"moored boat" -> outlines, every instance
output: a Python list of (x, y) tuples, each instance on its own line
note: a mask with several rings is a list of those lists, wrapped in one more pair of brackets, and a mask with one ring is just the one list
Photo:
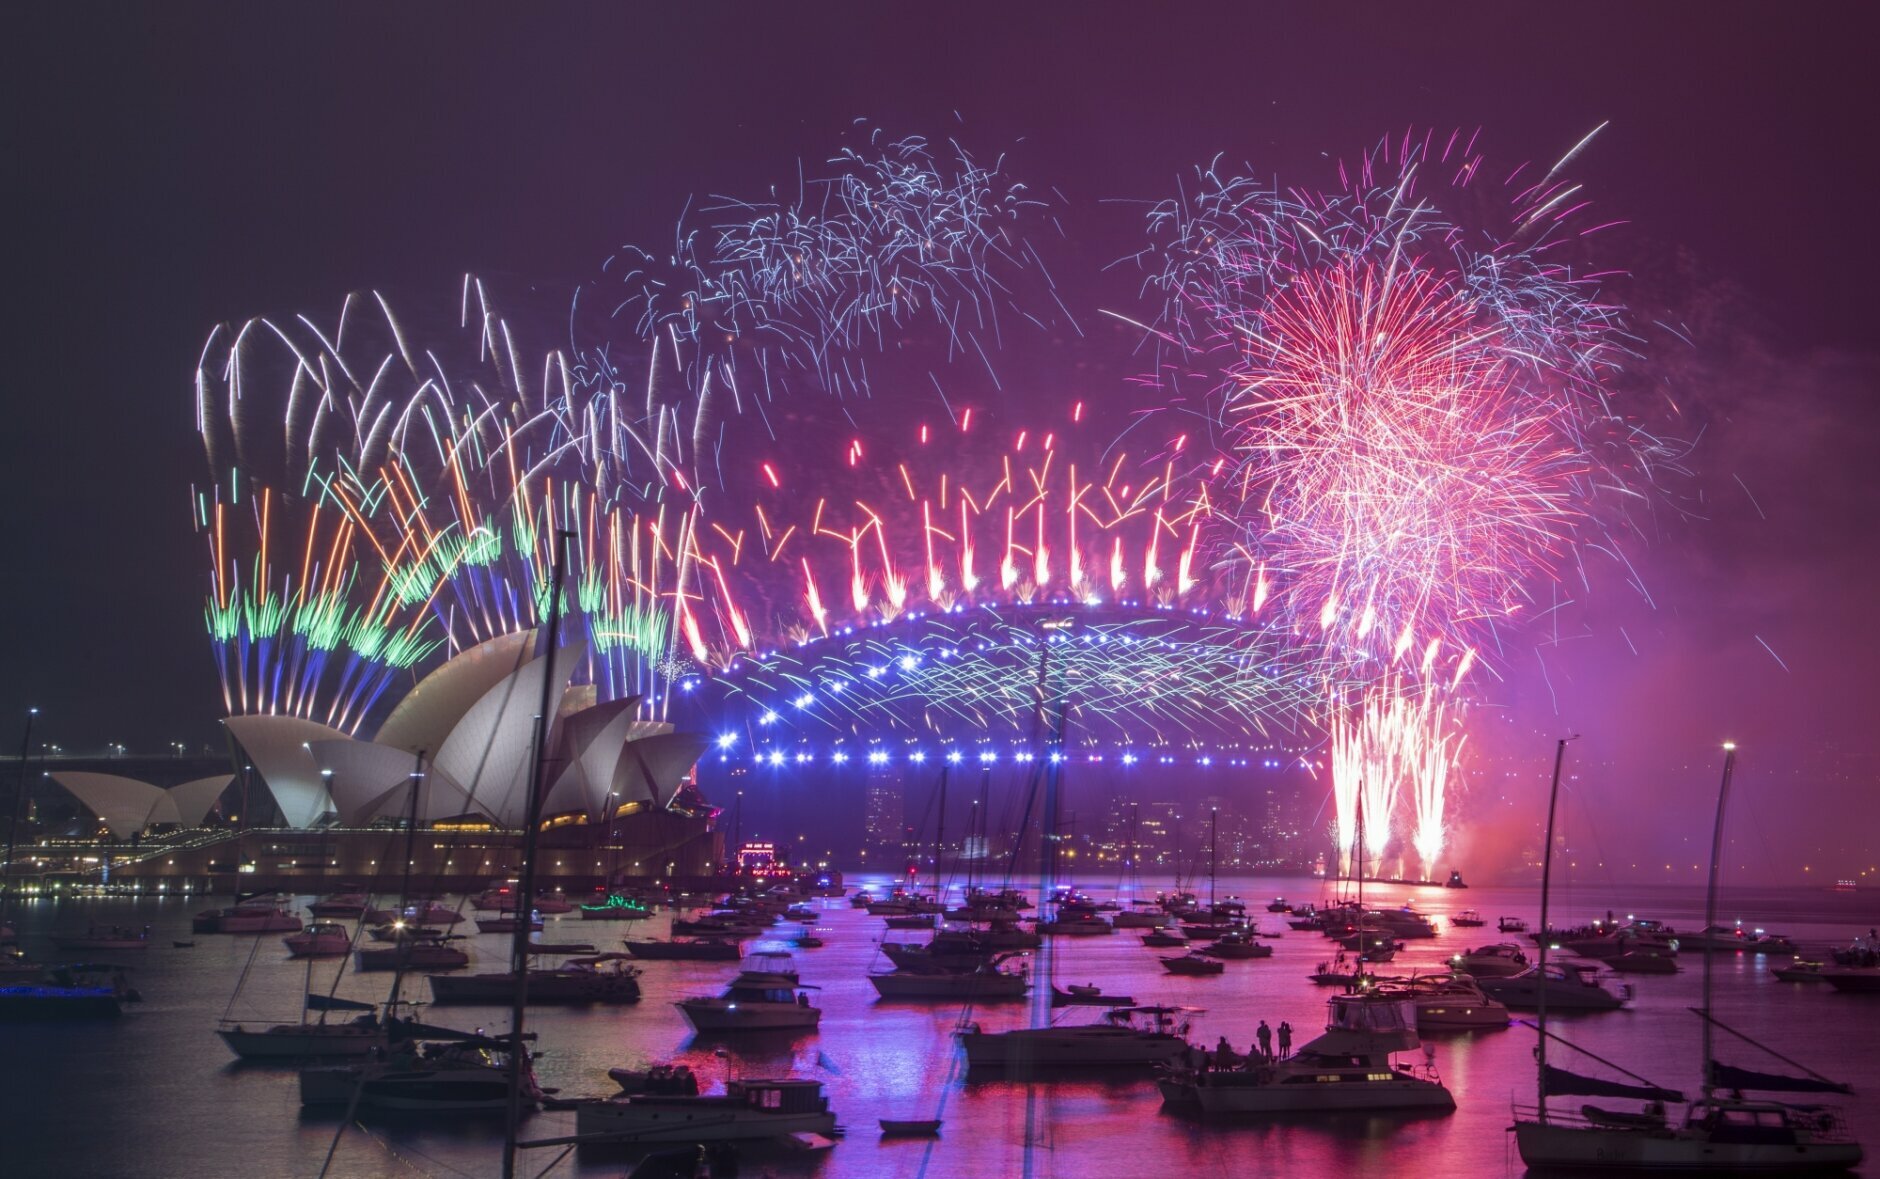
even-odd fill
[(831, 1135), (837, 1130), (835, 1116), (818, 1080), (793, 1079), (750, 1079), (727, 1081), (725, 1093), (713, 1095), (645, 1093), (627, 1094), (580, 1104), (574, 1114), (578, 1141), (585, 1145), (728, 1141), (781, 1138), (793, 1134)]

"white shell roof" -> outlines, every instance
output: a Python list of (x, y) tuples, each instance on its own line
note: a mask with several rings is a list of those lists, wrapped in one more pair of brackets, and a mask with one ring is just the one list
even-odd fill
[(319, 768), (309, 748), (312, 742), (347, 738), (346, 734), (330, 726), (292, 716), (252, 715), (226, 718), (225, 725), (275, 799), (288, 825), (299, 828), (311, 827), (331, 806)]
[(199, 827), (208, 813), (235, 779), (232, 774), (225, 773), (195, 780), (170, 788), (169, 793), (182, 825), (186, 827)]
[[(524, 823), (535, 719), (540, 705), (547, 660), (538, 658), (496, 683), (468, 709), (435, 754), (433, 767), (465, 790), (474, 807), (508, 828)], [(549, 687), (550, 716), (555, 714), (572, 675), (586, 655), (586, 642), (576, 642), (554, 652), (554, 678)]]
[(54, 781), (72, 793), (103, 822), (113, 835), (121, 839), (130, 837), (155, 823), (180, 823), (176, 806), (167, 791), (146, 782), (116, 775), (59, 770), (51, 775)]
[(525, 666), (534, 656), (534, 629), (504, 634), (461, 652), (429, 673), (400, 700), (377, 733), (375, 743), (415, 753), (435, 754), (473, 706), (498, 684)]

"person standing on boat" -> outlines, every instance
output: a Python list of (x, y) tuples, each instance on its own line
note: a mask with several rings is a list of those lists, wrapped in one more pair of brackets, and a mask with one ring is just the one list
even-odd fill
[(1279, 1052), (1282, 1060), (1290, 1056), (1292, 1037), (1292, 1030), (1289, 1022), (1283, 1020), (1277, 1029)]
[(1272, 1057), (1272, 1032), (1265, 1020), (1261, 1020), (1256, 1035), (1258, 1041), (1260, 1054), (1263, 1061), (1270, 1061)]

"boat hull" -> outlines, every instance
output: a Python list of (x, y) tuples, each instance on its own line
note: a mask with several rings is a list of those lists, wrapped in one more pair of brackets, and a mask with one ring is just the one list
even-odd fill
[(1027, 992), (1029, 983), (1023, 977), (1003, 974), (970, 974), (960, 975), (895, 972), (868, 976), (882, 999), (931, 1000), (966, 1000), (982, 1002), (1023, 999)]
[(1643, 1130), (1518, 1121), (1514, 1127), (1518, 1149), (1524, 1163), (1531, 1167), (1572, 1168), (1703, 1175), (1767, 1173), (1772, 1174), (1824, 1173), (1845, 1170), (1861, 1161), (1863, 1150), (1856, 1143), (1731, 1143)]
[(311, 1026), (278, 1025), (265, 1031), (250, 1031), (242, 1028), (218, 1029), (218, 1034), (237, 1057), (247, 1060), (297, 1060), (362, 1057), (387, 1044), (387, 1037), (382, 1029), (353, 1027), (345, 1025)]
[(750, 1032), (811, 1031), (817, 1029), (821, 1013), (819, 1009), (791, 1003), (738, 1002), (734, 1004), (716, 1000), (695, 1001), (687, 1000), (676, 1004), (688, 1022), (699, 1033), (729, 1034)]
[(585, 1139), (623, 1143), (695, 1142), (767, 1139), (795, 1133), (833, 1134), (836, 1126), (835, 1114), (826, 1110), (792, 1113), (751, 1111), (742, 1107), (706, 1105), (699, 1101), (666, 1103), (640, 1100), (632, 1102), (598, 1101), (576, 1108), (576, 1133)]
[(1193, 1107), (1208, 1115), (1327, 1113), (1353, 1111), (1424, 1110), (1450, 1112), (1457, 1107), (1453, 1096), (1442, 1086), (1426, 1081), (1405, 1078), (1376, 1082), (1346, 1080), (1338, 1084), (1299, 1083), (1233, 1084), (1237, 1074), (1214, 1074), (1207, 1084), (1161, 1081), (1158, 1086), (1168, 1103)]

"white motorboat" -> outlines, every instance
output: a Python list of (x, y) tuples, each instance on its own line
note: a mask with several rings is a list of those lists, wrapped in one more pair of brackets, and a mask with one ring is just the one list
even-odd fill
[(1631, 998), (1631, 986), (1621, 983), (1618, 995), (1606, 989), (1594, 964), (1548, 962), (1543, 976), (1538, 964), (1510, 977), (1481, 977), (1478, 985), (1485, 994), (1514, 1009), (1531, 1010), (1539, 1008), (1543, 989), (1547, 1008), (1556, 1012), (1618, 1010)]
[(1157, 1083), (1166, 1103), (1191, 1107), (1206, 1115), (1420, 1109), (1447, 1112), (1455, 1110), (1455, 1100), (1427, 1064), (1422, 1068), (1394, 1063), (1391, 1056), (1419, 1048), (1415, 1003), (1400, 996), (1374, 993), (1336, 996), (1331, 1000), (1325, 1033), (1304, 1045), (1297, 1053), (1279, 1060), (1249, 1059), (1243, 1067), (1207, 1071), (1179, 1063), (1165, 1070)]
[(688, 1022), (700, 1033), (725, 1033), (815, 1029), (822, 1013), (809, 1002), (808, 988), (799, 983), (793, 963), (788, 954), (752, 954), (723, 993), (717, 996), (695, 996), (676, 1003)]
[(1466, 950), (1451, 957), (1450, 962), (1454, 969), (1478, 978), (1506, 977), (1522, 973), (1531, 965), (1524, 951), (1514, 943), (1499, 943)]
[(1186, 1051), (1193, 1008), (1162, 1006), (1104, 1008), (1099, 1022), (988, 1032), (975, 1023), (956, 1033), (971, 1068), (1019, 1070), (1035, 1067), (1085, 1066), (1090, 1067), (1145, 1066), (1170, 1062)]
[(149, 943), (149, 926), (139, 931), (113, 925), (102, 929), (91, 927), (83, 934), (55, 934), (50, 937), (53, 946), (60, 951), (141, 951), (147, 948)]
[[(626, 964), (629, 955), (608, 953), (572, 959), (553, 968), (529, 968), (527, 982), (527, 1000), (532, 1004), (553, 1004), (628, 1003), (640, 1000), (639, 970)], [(517, 977), (514, 971), (456, 975), (428, 975), (435, 1003), (507, 1005), (515, 998)]]
[(751, 1079), (728, 1082), (724, 1094), (704, 1095), (646, 1093), (628, 1094), (580, 1104), (574, 1113), (577, 1136), (583, 1144), (685, 1142), (773, 1139), (800, 1133), (828, 1136), (836, 1131), (836, 1119), (818, 1081), (793, 1079), (773, 1080)]
[(329, 921), (315, 921), (300, 932), (281, 940), (292, 958), (344, 957), (352, 948), (352, 935), (343, 925)]
[(1508, 1027), (1510, 1019), (1509, 1007), (1487, 996), (1473, 978), (1465, 974), (1445, 972), (1402, 980), (1379, 979), (1376, 986), (1378, 993), (1406, 998), (1413, 1002), (1416, 1009), (1416, 1026), (1419, 1032), (1496, 1029)]

